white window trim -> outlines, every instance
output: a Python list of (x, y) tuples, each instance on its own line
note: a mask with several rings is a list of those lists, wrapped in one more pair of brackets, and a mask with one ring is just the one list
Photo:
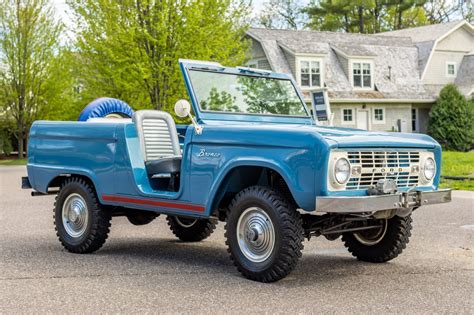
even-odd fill
[[(452, 78), (457, 76), (457, 63), (455, 62), (446, 62), (446, 68), (445, 66), (446, 71), (446, 75), (447, 77), (451, 77)], [(451, 65), (455, 66), (454, 67), (454, 74), (449, 74), (448, 69), (448, 67)]]
[[(373, 107), (371, 111), (372, 113), (372, 120), (373, 124), (385, 124), (386, 122), (386, 111), (385, 107), (381, 106), (375, 106), (377, 107)], [(375, 110), (378, 109), (382, 109), (383, 113), (383, 120), (376, 120), (375, 117)]]
[[(341, 108), (341, 125), (355, 125), (356, 123), (356, 116), (355, 118), (356, 113), (356, 109), (352, 107), (345, 107)], [(350, 121), (344, 121), (344, 110), (352, 110), (352, 120)]]
[[(296, 56), (295, 59), (295, 68), (296, 80), (298, 85), (301, 89), (302, 90), (306, 91), (320, 88), (324, 87), (324, 63), (322, 58), (320, 57), (308, 56), (302, 55), (300, 56)], [(320, 66), (320, 86), (310, 86), (312, 87), (304, 86), (304, 88), (301, 84), (301, 67), (300, 62), (302, 61), (315, 61), (319, 62)]]
[[(354, 90), (374, 90), (374, 61), (369, 59), (350, 59), (349, 62), (349, 71), (350, 81), (351, 85)], [(371, 74), (371, 86), (369, 87), (355, 87), (354, 85), (353, 68), (353, 64), (355, 63), (368, 63), (370, 64)]]

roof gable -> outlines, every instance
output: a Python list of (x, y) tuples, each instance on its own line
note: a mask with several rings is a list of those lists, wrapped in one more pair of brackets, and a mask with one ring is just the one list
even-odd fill
[(462, 21), (454, 21), (446, 23), (429, 25), (418, 27), (404, 29), (400, 30), (379, 33), (376, 35), (385, 36), (390, 36), (409, 37), (415, 43), (431, 41), (435, 41), (444, 36), (454, 29), (467, 24), (470, 25), (467, 21), (460, 20)]

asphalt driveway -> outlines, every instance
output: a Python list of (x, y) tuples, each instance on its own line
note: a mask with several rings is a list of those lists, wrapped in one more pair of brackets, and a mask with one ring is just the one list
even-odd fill
[(333, 242), (320, 238), (306, 242), (302, 259), (294, 272), (282, 281), (272, 284), (261, 284), (244, 279), (233, 266), (228, 257), (224, 243), (222, 222), (211, 237), (203, 242), (190, 244), (176, 241), (162, 217), (145, 227), (132, 226), (125, 218), (113, 218), (111, 234), (105, 246), (95, 254), (79, 255), (66, 252), (56, 239), (52, 218), (53, 196), (31, 197), (29, 191), (20, 190), (20, 177), (26, 174), (25, 167), (0, 167), (0, 313), (117, 313), (143, 312), (164, 313), (322, 313), (474, 313), (474, 192), (455, 192), (453, 203), (446, 205), (427, 206), (415, 212), (413, 236), (406, 250), (400, 257), (386, 264), (373, 264), (360, 262), (350, 256), (339, 239)]

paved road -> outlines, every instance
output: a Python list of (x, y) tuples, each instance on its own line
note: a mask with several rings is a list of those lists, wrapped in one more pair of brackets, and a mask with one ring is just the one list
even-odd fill
[(228, 258), (223, 237), (223, 224), (219, 224), (217, 231), (207, 240), (197, 244), (187, 244), (176, 241), (162, 218), (147, 226), (135, 227), (122, 218), (113, 218), (111, 235), (105, 246), (95, 254), (85, 255), (71, 254), (62, 249), (55, 236), (52, 220), (53, 196), (29, 197), (29, 191), (19, 190), (20, 177), (26, 173), (24, 167), (0, 167), (0, 313), (29, 313), (46, 312), (63, 313), (128, 312), (192, 313), (230, 313), (251, 312), (284, 313), (288, 312), (307, 313), (474, 313), (474, 193), (457, 192), (451, 205), (428, 206), (415, 212), (413, 237), (406, 251), (398, 258), (386, 264), (373, 264), (358, 262), (347, 253), (339, 240), (332, 242), (320, 238), (306, 243), (303, 256), (296, 270), (286, 279), (274, 284), (262, 284), (245, 280), (235, 269)]

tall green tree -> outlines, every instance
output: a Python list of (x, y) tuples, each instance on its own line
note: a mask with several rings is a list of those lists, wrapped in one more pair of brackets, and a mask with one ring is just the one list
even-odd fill
[(14, 133), (18, 140), (19, 158), (23, 158), (26, 141), (30, 125), (38, 116), (43, 107), (47, 106), (49, 100), (55, 96), (50, 93), (51, 84), (50, 77), (52, 64), (59, 49), (59, 39), (62, 26), (55, 20), (52, 8), (48, 0), (0, 0), (0, 99), (6, 115), (11, 116), (17, 125)]
[(428, 131), (428, 133), (434, 138), (447, 150), (466, 151), (471, 150), (474, 146), (474, 102), (469, 102), (458, 90), (454, 84), (449, 84), (442, 89), (436, 103), (430, 113)]
[(319, 0), (310, 4), (305, 10), (309, 17), (308, 27), (317, 30), (350, 32), (361, 33), (375, 33), (386, 31), (399, 29), (427, 24), (428, 22), (423, 6), (428, 0)]
[(157, 109), (168, 109), (177, 99), (185, 97), (185, 90), (178, 63), (178, 58), (213, 60), (228, 65), (239, 65), (246, 59), (247, 42), (243, 40), (247, 25), (243, 22), (249, 12), (245, 3), (228, 0), (124, 0), (120, 1), (100, 0), (70, 0), (68, 3), (74, 11), (78, 26), (77, 39), (77, 61), (81, 64), (80, 79), (83, 84), (83, 97), (90, 99), (102, 96), (109, 96), (123, 99), (136, 108), (150, 107)]

